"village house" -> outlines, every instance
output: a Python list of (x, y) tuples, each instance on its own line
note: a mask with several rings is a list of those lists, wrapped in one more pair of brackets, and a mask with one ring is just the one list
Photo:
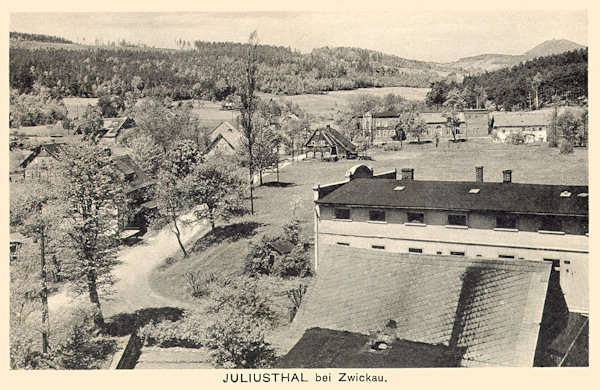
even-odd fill
[(357, 147), (351, 141), (329, 125), (325, 127), (319, 127), (313, 132), (304, 145), (308, 152), (312, 152), (314, 157), (318, 151), (320, 152), (322, 157), (353, 158), (357, 156)]
[(372, 144), (380, 144), (393, 141), (396, 135), (396, 125), (399, 119), (399, 114), (394, 111), (389, 111), (385, 112), (375, 113), (368, 112), (362, 117), (360, 119), (360, 129), (363, 137), (368, 137)]
[[(437, 133), (441, 139), (454, 139), (452, 129), (447, 124), (447, 119), (442, 112), (436, 111), (430, 112), (420, 112), (417, 116), (426, 123), (427, 128), (426, 132), (422, 138), (425, 139), (434, 139)], [(467, 128), (464, 113), (460, 112), (459, 111), (458, 116), (460, 123), (459, 127), (455, 129), (455, 133), (456, 139), (466, 139), (467, 135)]]
[(521, 134), (525, 143), (542, 142), (547, 142), (547, 132), (550, 125), (550, 118), (546, 113), (540, 112), (493, 112), (491, 115), (491, 129), (499, 140), (503, 142), (512, 134)]
[[(366, 113), (360, 120), (360, 129), (363, 137), (368, 137), (373, 145), (384, 144), (395, 140), (398, 131), (396, 127), (400, 119), (400, 114), (392, 111), (377, 113)], [(456, 131), (456, 139), (466, 138), (471, 128), (475, 137), (488, 136), (487, 125), (487, 110), (469, 110), (467, 115), (467, 111), (458, 113), (460, 124)], [(426, 123), (427, 129), (420, 139), (425, 140), (431, 140), (435, 138), (436, 132), (440, 138), (446, 139), (453, 138), (452, 131), (447, 125), (447, 120), (441, 111), (433, 111), (429, 112), (421, 112), (416, 115)], [(482, 127), (482, 122), (486, 123)]]
[(244, 137), (241, 131), (228, 122), (221, 122), (214, 130), (209, 133), (209, 141), (210, 143), (206, 151), (206, 156), (211, 156), (218, 153), (227, 154), (234, 154), (240, 150)]
[[(155, 183), (144, 170), (139, 167), (129, 155), (111, 156), (113, 167), (125, 185), (125, 191), (131, 202), (131, 206), (136, 212), (126, 221), (122, 221), (124, 227), (131, 234), (141, 234), (145, 233), (148, 223), (147, 218), (152, 209), (156, 207), (155, 202), (149, 198), (151, 192), (150, 189)], [(57, 161), (59, 161), (65, 144), (61, 143), (54, 144), (43, 144), (33, 149), (31, 153), (20, 165), (23, 171), (23, 176), (19, 179), (30, 180), (50, 180), (57, 175)], [(110, 149), (106, 149), (107, 153), (111, 153)]]
[(512, 182), (512, 171), (503, 171), (503, 182), (483, 182), (483, 167), (477, 167), (474, 182), (427, 181), (415, 180), (413, 169), (403, 169), (401, 178), (396, 178), (396, 170), (375, 175), (370, 167), (360, 165), (352, 168), (343, 182), (315, 187), (315, 281), (304, 298), (292, 325), (291, 333), (297, 341), (306, 330), (314, 327), (367, 334), (391, 320), (397, 324), (397, 339), (465, 348), (460, 366), (529, 366), (553, 359), (562, 361), (573, 351), (569, 347), (587, 326), (588, 302), (588, 186), (520, 184)]

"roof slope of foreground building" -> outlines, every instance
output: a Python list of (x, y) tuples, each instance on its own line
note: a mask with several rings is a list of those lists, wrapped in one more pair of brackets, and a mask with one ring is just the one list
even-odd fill
[(125, 176), (125, 180), (127, 184), (126, 192), (129, 192), (152, 185), (154, 182), (146, 172), (137, 164), (133, 160), (129, 155), (112, 156), (113, 165), (116, 169)]
[(452, 256), (433, 256), (396, 253), (329, 245), (322, 247), (323, 255), (318, 274), (303, 301), (290, 330), (292, 337), (299, 338), (306, 328), (319, 327), (367, 334), (393, 319), (397, 325), (397, 338), (411, 341), (460, 347), (466, 347), (461, 366), (532, 366), (548, 283), (551, 264), (524, 260), (508, 260), (476, 259)]
[(318, 328), (311, 328), (306, 331), (302, 337), (290, 351), (277, 362), (276, 367), (281, 368), (410, 368), (433, 367), (458, 367), (464, 350), (460, 348), (441, 345), (433, 345), (402, 340), (397, 340), (390, 344), (388, 349), (381, 351), (373, 351), (368, 343), (369, 336), (357, 333)]
[[(548, 185), (514, 183), (433, 181), (356, 178), (315, 202), (319, 204), (354, 205), (424, 209), (500, 211), (524, 213), (537, 213), (559, 215), (588, 215), (588, 186)], [(470, 193), (470, 189), (479, 189), (479, 193)]]

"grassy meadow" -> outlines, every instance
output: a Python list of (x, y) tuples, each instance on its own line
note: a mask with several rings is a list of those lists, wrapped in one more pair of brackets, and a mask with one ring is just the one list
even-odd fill
[[(375, 149), (369, 152), (374, 161), (342, 160), (335, 162), (324, 162), (310, 158), (287, 166), (280, 170), (280, 183), (275, 183), (275, 174), (265, 176), (265, 184), (255, 189), (255, 215), (237, 219), (226, 224), (221, 223), (215, 234), (210, 234), (190, 245), (191, 253), (187, 259), (181, 259), (179, 254), (154, 271), (150, 276), (150, 284), (157, 293), (184, 301), (193, 301), (188, 291), (184, 276), (186, 272), (199, 270), (203, 276), (241, 275), (244, 269), (244, 259), (250, 242), (263, 234), (276, 234), (291, 217), (291, 211), (295, 203), (299, 204), (299, 216), (303, 221), (302, 236), (305, 241), (312, 243), (313, 225), (313, 187), (318, 184), (324, 184), (341, 181), (345, 178), (345, 172), (354, 165), (363, 163), (373, 167), (376, 173), (400, 168), (415, 168), (415, 180), (434, 180), (475, 181), (475, 166), (484, 165), (484, 181), (501, 182), (503, 169), (513, 169), (513, 182), (529, 183), (586, 185), (588, 181), (588, 160), (587, 149), (575, 149), (575, 154), (561, 155), (557, 149), (551, 149), (546, 146), (518, 146), (493, 143), (489, 140), (473, 140), (463, 144), (436, 148), (430, 145), (405, 144), (403, 150), (394, 152)], [(299, 283), (310, 284), (310, 278), (292, 278), (286, 280), (274, 277), (263, 277), (260, 282), (266, 292), (273, 300), (283, 325), (287, 313), (285, 292)]]

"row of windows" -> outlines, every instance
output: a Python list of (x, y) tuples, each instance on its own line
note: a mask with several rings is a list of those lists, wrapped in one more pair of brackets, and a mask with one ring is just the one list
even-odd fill
[[(562, 220), (558, 217), (554, 216), (542, 216), (540, 219), (540, 230), (545, 231), (563, 232)], [(505, 214), (496, 215), (496, 228), (505, 229), (517, 229), (517, 216)], [(447, 225), (456, 226), (468, 226), (467, 219), (467, 215), (463, 214), (447, 214)], [(386, 210), (369, 210), (369, 221), (378, 222), (386, 222)], [(425, 224), (425, 214), (417, 212), (407, 212), (407, 222), (412, 223)], [(335, 219), (347, 220), (351, 220), (351, 210), (348, 208), (334, 208)]]

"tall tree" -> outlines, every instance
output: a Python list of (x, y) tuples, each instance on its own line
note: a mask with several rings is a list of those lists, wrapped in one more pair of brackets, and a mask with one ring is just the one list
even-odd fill
[(254, 214), (253, 186), (254, 179), (254, 145), (256, 136), (254, 130), (254, 116), (257, 109), (257, 98), (256, 93), (258, 86), (258, 57), (257, 53), (258, 45), (258, 40), (256, 30), (250, 34), (242, 64), (241, 78), (237, 90), (241, 100), (240, 111), (240, 121), (246, 142), (247, 146), (250, 193), (250, 213)]
[[(41, 307), (41, 321), (42, 353), (47, 353), (49, 348), (49, 316), (48, 303), (47, 254), (56, 231), (61, 222), (63, 215), (63, 207), (54, 188), (48, 182), (28, 181), (22, 184), (17, 185), (17, 189), (13, 190), (10, 205), (10, 213), (11, 225), (16, 226), (23, 235), (32, 239), (39, 244), (38, 261), (39, 279), (38, 286), (34, 290), (40, 299)], [(18, 260), (27, 262), (27, 255)]]
[(119, 212), (127, 209), (127, 201), (122, 181), (112, 165), (110, 157), (104, 149), (82, 143), (67, 145), (60, 157), (62, 171), (59, 175), (67, 214), (70, 221), (63, 226), (66, 234), (66, 245), (74, 252), (66, 270), (80, 292), (87, 291), (94, 313), (94, 321), (97, 326), (103, 326), (104, 322), (99, 294), (109, 288), (114, 282), (111, 271), (118, 262), (115, 253), (119, 241), (118, 236), (120, 231)]
[(456, 137), (457, 131), (459, 128), (462, 122), (456, 110), (451, 109), (444, 112), (443, 115), (446, 119), (446, 125), (451, 131), (453, 138), (454, 143), (456, 141)]

